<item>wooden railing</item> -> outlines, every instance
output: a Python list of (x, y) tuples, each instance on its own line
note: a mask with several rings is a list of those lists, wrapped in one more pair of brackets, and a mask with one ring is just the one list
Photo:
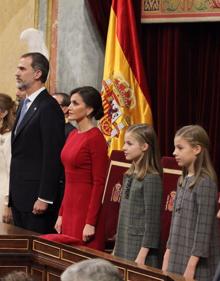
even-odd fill
[(0, 223), (0, 277), (14, 270), (18, 270), (26, 272), (32, 275), (36, 281), (56, 281), (60, 280), (60, 275), (70, 264), (78, 262), (82, 260), (99, 257), (108, 260), (118, 267), (125, 281), (193, 281), (191, 280), (187, 280), (181, 276), (169, 273), (165, 274), (160, 270), (146, 266), (137, 266), (136, 263), (127, 261), (113, 256), (107, 253), (98, 251), (82, 246), (74, 247), (58, 243), (48, 241), (41, 238), (35, 233), (10, 225)]

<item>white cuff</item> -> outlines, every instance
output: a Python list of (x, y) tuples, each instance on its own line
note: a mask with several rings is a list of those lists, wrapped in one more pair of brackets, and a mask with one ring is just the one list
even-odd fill
[(54, 203), (51, 201), (46, 200), (39, 197), (38, 196), (38, 200), (39, 200), (45, 203), (52, 204)]

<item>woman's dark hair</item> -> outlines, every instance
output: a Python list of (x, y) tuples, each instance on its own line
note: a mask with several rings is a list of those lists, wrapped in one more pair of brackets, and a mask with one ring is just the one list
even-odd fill
[(74, 89), (70, 92), (70, 96), (71, 96), (77, 93), (80, 95), (84, 102), (87, 106), (93, 108), (93, 110), (91, 114), (90, 115), (91, 119), (93, 116), (96, 120), (100, 120), (104, 115), (103, 107), (102, 103), (102, 99), (100, 93), (94, 88), (90, 86), (85, 86), (83, 87), (79, 87)]
[(11, 131), (14, 124), (15, 118), (15, 103), (10, 96), (2, 93), (0, 93), (0, 110), (3, 114), (6, 110), (7, 112), (7, 114), (3, 119), (2, 127), (0, 129), (0, 133), (3, 134), (8, 131)]

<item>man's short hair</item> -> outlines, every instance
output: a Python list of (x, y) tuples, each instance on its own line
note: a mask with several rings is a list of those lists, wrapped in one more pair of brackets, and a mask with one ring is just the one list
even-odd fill
[(40, 80), (43, 84), (44, 83), (46, 82), (49, 70), (49, 62), (47, 58), (42, 54), (37, 52), (29, 52), (31, 53), (26, 53), (21, 56), (21, 58), (31, 57), (32, 58), (32, 62), (31, 65), (34, 70), (39, 70), (43, 73), (42, 74), (40, 78)]
[(65, 270), (61, 276), (61, 281), (123, 281), (123, 279), (119, 273), (118, 269), (112, 264), (109, 262), (105, 260), (101, 259), (88, 259), (90, 260), (85, 260), (70, 266)]
[(70, 104), (70, 96), (68, 94), (61, 92), (57, 92), (52, 95), (54, 96), (61, 96), (62, 98), (62, 103), (59, 105), (64, 106), (69, 106)]

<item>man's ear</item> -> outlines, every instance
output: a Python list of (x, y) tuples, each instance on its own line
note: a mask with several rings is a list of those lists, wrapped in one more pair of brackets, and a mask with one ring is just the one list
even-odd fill
[(35, 70), (34, 75), (35, 79), (38, 80), (39, 80), (42, 75), (42, 71), (40, 69), (36, 69), (38, 70)]

